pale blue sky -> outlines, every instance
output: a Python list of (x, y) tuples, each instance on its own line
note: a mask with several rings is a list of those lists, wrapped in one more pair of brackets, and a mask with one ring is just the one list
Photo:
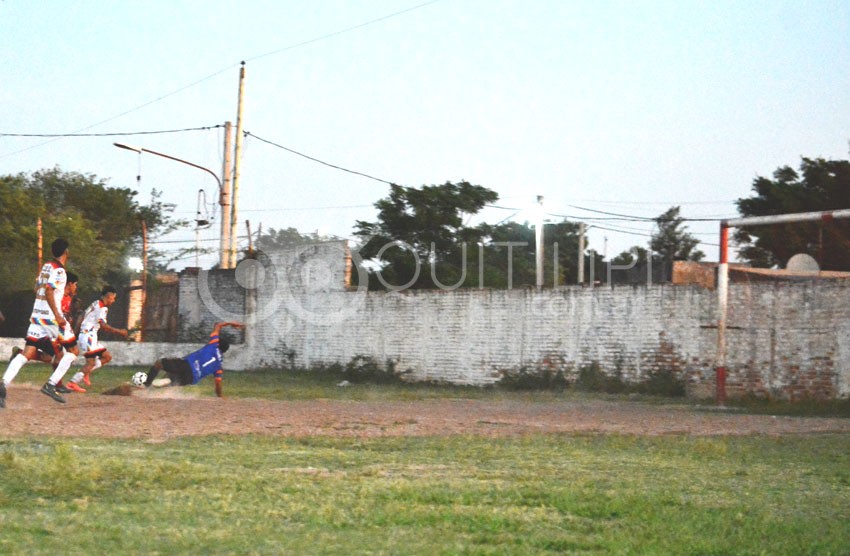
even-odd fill
[[(753, 179), (786, 164), (797, 167), (801, 156), (847, 159), (850, 136), (850, 4), (846, 1), (794, 2), (564, 2), (533, 0), (440, 0), (423, 6), (424, 0), (274, 1), (201, 1), (93, 2), (2, 0), (0, 8), (0, 133), (109, 133), (193, 128), (235, 121), (239, 61), (247, 60), (245, 131), (327, 162), (411, 187), (464, 179), (499, 192), (501, 206), (523, 208), (543, 194), (548, 212), (582, 218), (590, 225), (590, 246), (602, 253), (607, 236), (609, 257), (646, 240), (651, 227), (637, 222), (591, 220), (600, 216), (574, 207), (652, 217), (679, 203), (686, 218), (734, 217), (734, 200), (748, 195)], [(356, 219), (374, 220), (373, 203), (388, 193), (388, 185), (319, 165), (249, 137), (245, 142), (239, 202), (240, 233), (247, 218), (266, 229), (288, 227), (348, 236)], [(211, 130), (162, 135), (49, 139), (0, 136), (0, 175), (60, 166), (64, 170), (95, 174), (116, 186), (135, 187), (138, 155), (112, 147), (115, 140), (163, 152), (221, 172), (222, 131)], [(194, 218), (198, 188), (216, 200), (214, 180), (203, 171), (145, 154), (141, 163), (141, 201), (148, 201), (151, 186), (165, 191), (164, 200), (177, 203), (180, 217)], [(710, 259), (716, 259), (716, 222), (690, 223)], [(174, 235), (159, 248), (191, 247), (193, 231)], [(493, 224), (516, 212), (489, 208), (482, 217)], [(218, 224), (201, 235), (207, 246), (218, 236)]]

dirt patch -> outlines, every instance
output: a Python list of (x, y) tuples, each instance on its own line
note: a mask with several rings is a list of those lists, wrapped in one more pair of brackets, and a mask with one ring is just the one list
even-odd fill
[(448, 400), (409, 401), (385, 403), (327, 400), (299, 401), (199, 398), (177, 387), (152, 391), (134, 390), (131, 395), (68, 394), (66, 404), (57, 403), (38, 392), (38, 387), (24, 384), (9, 387), (6, 409), (0, 410), (0, 437), (35, 435), (67, 437), (141, 438), (156, 441), (185, 436), (219, 434), (260, 434), (300, 437), (312, 435), (346, 437), (423, 436), (464, 434), (506, 436), (534, 433), (568, 433), (573, 432), (651, 435), (676, 434), (699, 435), (778, 435), (835, 432), (850, 433), (850, 419), (782, 417), (747, 415), (682, 405), (655, 405), (638, 402), (617, 402), (600, 400), (521, 403), (514, 401)]

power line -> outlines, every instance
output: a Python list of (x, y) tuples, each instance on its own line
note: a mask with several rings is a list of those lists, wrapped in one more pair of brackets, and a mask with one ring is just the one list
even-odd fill
[(204, 131), (221, 127), (224, 127), (219, 124), (217, 125), (200, 127), (165, 130), (125, 132), (84, 133), (45, 134), (6, 133), (0, 133), (1, 137), (34, 137), (51, 138), (74, 137), (93, 137), (116, 136), (148, 135), (159, 134), (166, 134), (193, 131)]
[[(43, 146), (53, 142), (63, 137), (71, 136), (116, 119), (156, 103), (208, 80), (234, 68), (241, 64), (231, 64), (225, 67), (186, 85), (110, 117), (79, 129), (70, 134), (47, 136), (52, 139), (15, 151), (0, 155), (0, 159)], [(290, 50), (352, 31), (394, 17), (416, 10), (439, 1), (440, 0), (432, 0), (424, 3), (350, 27), (309, 40), (286, 47), (248, 58), (245, 60), (255, 60), (278, 53)]]
[(353, 26), (308, 40), (292, 45), (278, 49), (246, 59), (246, 61), (250, 61), (255, 60), (290, 50), (343, 34), (410, 12), (440, 1), (441, 0), (430, 0), (430, 1), (384, 16)]
[(307, 159), (335, 169), (364, 177), (380, 182), (391, 185), (398, 185), (395, 183), (357, 171), (352, 170), (336, 165), (324, 161), (299, 152), (279, 144), (263, 138), (245, 130), (244, 135), (247, 137), (253, 137), (263, 142)]

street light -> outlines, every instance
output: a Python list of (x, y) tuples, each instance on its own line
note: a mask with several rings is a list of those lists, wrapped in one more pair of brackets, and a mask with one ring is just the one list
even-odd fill
[(210, 219), (202, 217), (201, 208), (203, 205), (204, 209), (204, 216), (207, 216), (205, 191), (202, 189), (198, 189), (198, 196), (195, 223), (196, 221), (195, 234), (195, 248), (196, 254), (195, 259), (196, 267), (199, 267), (199, 253), (200, 249), (199, 238), (199, 230), (210, 225)]
[[(221, 179), (211, 170), (207, 168), (191, 162), (169, 155), (145, 148), (127, 145), (120, 143), (112, 143), (116, 147), (136, 152), (140, 154), (144, 152), (165, 158), (191, 166), (204, 171), (212, 176), (216, 181), (219, 192), (219, 198), (222, 198), (223, 187)], [(225, 250), (223, 247), (220, 254), (220, 265), (223, 269), (227, 267)], [(230, 232), (222, 227), (222, 245), (229, 245), (229, 238), (224, 237)], [(198, 222), (197, 226), (202, 225)]]

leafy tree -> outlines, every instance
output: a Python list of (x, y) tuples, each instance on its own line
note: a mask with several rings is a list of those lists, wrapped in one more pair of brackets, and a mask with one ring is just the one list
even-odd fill
[(332, 237), (326, 237), (316, 233), (303, 234), (293, 227), (283, 229), (277, 229), (271, 228), (266, 232), (261, 234), (258, 238), (256, 244), (257, 249), (267, 252), (295, 246), (307, 245), (323, 241), (327, 241), (338, 238)]
[[(788, 166), (778, 168), (773, 175), (773, 179), (758, 177), (753, 181), (751, 197), (739, 199), (736, 204), (741, 217), (763, 216), (807, 212), (815, 212), (850, 208), (850, 161), (803, 158), (798, 172)], [(798, 253), (806, 253), (816, 258), (823, 270), (850, 270), (850, 221), (846, 220), (812, 222), (737, 228), (733, 238), (740, 247), (739, 254), (741, 259), (758, 267), (784, 267), (792, 256)]]
[(684, 219), (680, 215), (680, 207), (673, 206), (655, 219), (658, 229), (653, 233), (649, 243), (649, 247), (662, 263), (667, 266), (672, 265), (672, 261), (681, 260), (701, 261), (706, 255), (695, 247), (701, 242), (686, 231), (688, 226), (683, 226)]
[(484, 187), (462, 181), (418, 188), (391, 185), (389, 196), (374, 203), (379, 212), (377, 222), (356, 221), (355, 234), (365, 241), (359, 251), (364, 260), (372, 260), (373, 266), (370, 278), (370, 288), (381, 288), (381, 283), (375, 274), (379, 271), (383, 281), (391, 287), (432, 288), (438, 287), (431, 278), (431, 264), (435, 265), (438, 282), (451, 286), (459, 282), (463, 274), (464, 252), (463, 243), (467, 245), (467, 259), (469, 255), (469, 248), (483, 241), (486, 231), (480, 227), (469, 227), (464, 224), (464, 219), (479, 212), (485, 205), (498, 200), (498, 194)]
[[(51, 258), (50, 245), (55, 237), (66, 237), (71, 243), (70, 269), (80, 276), (80, 292), (96, 292), (106, 282), (124, 286), (129, 281), (128, 256), (140, 253), (141, 237), (140, 221), (145, 218), (151, 239), (181, 223), (170, 218), (173, 207), (159, 202), (157, 193), (149, 206), (140, 206), (135, 199), (137, 192), (124, 188), (112, 188), (95, 176), (63, 171), (55, 168), (26, 174), (0, 176), (0, 244), (6, 264), (0, 265), (0, 295), (15, 291), (31, 291), (38, 264), (37, 243), (38, 239), (37, 222), (41, 217), (44, 248), (43, 261)], [(158, 265), (156, 253), (149, 253), (150, 267)]]
[[(483, 286), (495, 288), (536, 286), (536, 230), (527, 223), (509, 222), (492, 226), (481, 226), (487, 237), (484, 246), (484, 275)], [(551, 287), (556, 279), (554, 275), (557, 259), (557, 285), (563, 285), (576, 282), (578, 253), (578, 224), (563, 221), (544, 225), (544, 286)], [(472, 282), (466, 282), (471, 286), (479, 286), (479, 277), (474, 273)], [(512, 255), (509, 273), (508, 267), (508, 252)], [(478, 257), (469, 257), (475, 261), (475, 269), (478, 269)], [(517, 245), (509, 250), (507, 244), (526, 244)], [(589, 264), (589, 256), (586, 261), (586, 269)], [(597, 264), (601, 264), (601, 260), (597, 258)]]

